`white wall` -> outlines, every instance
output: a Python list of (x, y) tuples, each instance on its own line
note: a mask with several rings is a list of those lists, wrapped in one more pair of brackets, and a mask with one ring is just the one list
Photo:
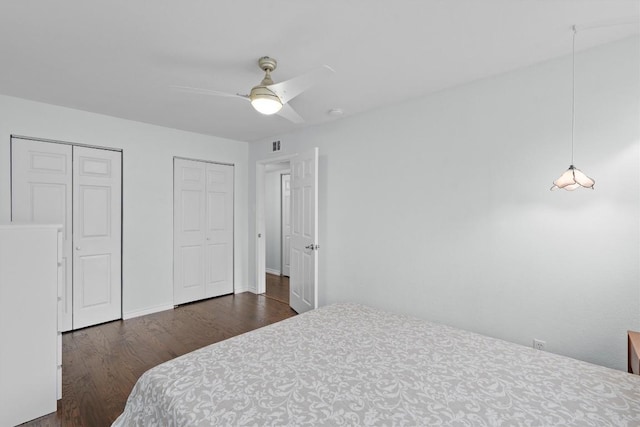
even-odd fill
[[(294, 153), (313, 146), (320, 147), (319, 220), (319, 302), (356, 301), (441, 322), (530, 346), (533, 338), (545, 340), (550, 351), (621, 369), (626, 367), (626, 329), (640, 329), (640, 219), (639, 39), (635, 37), (578, 54), (576, 61), (576, 165), (596, 180), (596, 190), (550, 192), (551, 183), (569, 166), (571, 127), (571, 61), (566, 57), (404, 103), (278, 137), (284, 149), (278, 155)], [(270, 139), (249, 146), (249, 203), (255, 206), (255, 161), (269, 158)], [(250, 278), (255, 281), (255, 220), (249, 220)]]
[(10, 217), (10, 134), (82, 143), (99, 146), (121, 148), (123, 152), (123, 311), (127, 317), (173, 306), (172, 270), (173, 243), (173, 157), (177, 156), (235, 164), (235, 188), (234, 223), (235, 267), (234, 271), (236, 291), (247, 289), (247, 235), (245, 226), (248, 222), (247, 207), (247, 162), (248, 148), (246, 143), (192, 133), (4, 96), (0, 96), (0, 221), (8, 221)]

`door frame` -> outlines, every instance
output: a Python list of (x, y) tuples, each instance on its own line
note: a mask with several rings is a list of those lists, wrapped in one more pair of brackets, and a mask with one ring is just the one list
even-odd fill
[(255, 257), (256, 267), (256, 294), (261, 294), (266, 292), (266, 258), (265, 219), (265, 183), (266, 165), (271, 164), (289, 162), (299, 154), (294, 153), (256, 161), (256, 195), (255, 204), (256, 208), (255, 215), (255, 247), (256, 259)]
[[(14, 138), (31, 141), (58, 144), (111, 151), (121, 153), (120, 158), (120, 182), (121, 186), (120, 201), (120, 253), (121, 257), (120, 262), (120, 290), (121, 294), (120, 303), (120, 319), (123, 319), (124, 289), (124, 270), (123, 266), (124, 254), (124, 169), (124, 150), (120, 148), (110, 147), (81, 143), (43, 138), (20, 135), (14, 134), (10, 134), (10, 150), (9, 157), (10, 169), (9, 173), (10, 177), (9, 185), (10, 203), (10, 220), (13, 221), (13, 165), (12, 158), (13, 142)], [(73, 267), (71, 273), (73, 275)], [(70, 331), (76, 330), (72, 328)]]
[[(231, 163), (208, 160), (199, 159), (180, 156), (172, 156), (172, 241), (172, 293), (174, 288), (175, 272), (175, 217), (173, 209), (175, 208), (175, 176), (176, 170), (175, 161), (176, 159), (228, 166), (233, 167), (233, 180), (232, 203), (233, 208), (232, 223), (232, 240), (233, 244), (232, 259), (232, 278), (233, 294), (235, 295), (237, 291), (235, 270), (236, 266), (235, 260), (236, 244), (236, 236), (235, 221), (236, 209), (235, 202), (237, 177), (236, 176), (236, 167), (235, 163)], [(175, 304), (175, 298), (173, 295), (172, 298), (174, 308), (179, 306)]]
[(17, 139), (30, 140), (30, 141), (51, 143), (67, 145), (105, 150), (110, 151), (121, 152), (122, 154), (123, 149), (119, 148), (102, 146), (89, 144), (72, 142), (59, 140), (50, 139), (12, 134), (11, 133), (10, 139), (16, 138)]

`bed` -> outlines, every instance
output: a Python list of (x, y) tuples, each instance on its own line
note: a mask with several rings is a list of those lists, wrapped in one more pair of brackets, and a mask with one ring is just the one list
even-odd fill
[(114, 426), (309, 425), (532, 426), (640, 426), (640, 377), (454, 328), (355, 304), (335, 304), (312, 311), (195, 351), (150, 369), (139, 378), (129, 397), (123, 414), (115, 421)]

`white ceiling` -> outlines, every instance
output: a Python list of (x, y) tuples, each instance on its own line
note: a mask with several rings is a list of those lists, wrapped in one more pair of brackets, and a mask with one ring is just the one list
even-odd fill
[[(347, 116), (571, 53), (571, 24), (578, 24), (577, 49), (581, 50), (639, 33), (640, 0), (323, 0), (133, 0), (87, 1), (83, 0), (1, 0), (0, 5), (0, 93), (118, 117), (244, 141), (253, 141), (336, 118), (326, 113), (333, 108), (341, 108)], [(170, 85), (193, 86), (224, 91), (246, 93), (263, 78), (256, 59), (267, 54), (280, 62), (272, 77), (277, 83), (326, 63), (337, 71), (329, 80), (291, 101), (291, 105), (308, 121), (295, 125), (278, 116), (261, 116), (242, 100), (184, 93), (169, 89)]]

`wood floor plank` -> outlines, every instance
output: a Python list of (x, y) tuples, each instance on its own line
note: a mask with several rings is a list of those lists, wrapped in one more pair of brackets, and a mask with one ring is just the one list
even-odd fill
[(205, 346), (296, 315), (288, 305), (274, 299), (248, 293), (215, 298), (182, 306), (175, 309), (123, 321), (116, 321), (63, 334), (63, 398), (58, 403), (58, 412), (24, 424), (30, 427), (93, 427), (110, 426), (124, 408), (127, 398), (140, 375), (154, 366), (181, 355)]

